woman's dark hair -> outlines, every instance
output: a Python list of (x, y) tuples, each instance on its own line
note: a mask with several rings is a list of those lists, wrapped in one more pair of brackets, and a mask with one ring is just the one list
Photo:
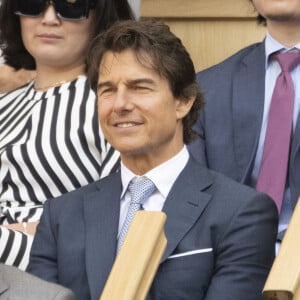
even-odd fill
[[(19, 16), (14, 14), (16, 0), (2, 0), (0, 7), (0, 48), (2, 51), (5, 62), (17, 69), (21, 68), (30, 69), (35, 69), (35, 60), (26, 49), (22, 41)], [(95, 0), (96, 21), (94, 25), (94, 33), (91, 38), (93, 38), (102, 31), (107, 29), (115, 22), (121, 20), (133, 19), (133, 14), (127, 0)]]
[(114, 53), (119, 53), (128, 49), (133, 51), (139, 63), (144, 66), (153, 70), (163, 78), (167, 79), (171, 90), (174, 97), (181, 101), (187, 101), (192, 97), (196, 97), (190, 112), (183, 118), (183, 133), (184, 143), (188, 144), (197, 136), (192, 127), (198, 118), (199, 113), (204, 103), (203, 97), (196, 82), (196, 76), (194, 66), (190, 56), (179, 38), (172, 33), (167, 25), (157, 20), (143, 20), (141, 21), (128, 21), (118, 22), (101, 34), (91, 43), (87, 59), (88, 76), (92, 84), (92, 88), (96, 91), (99, 74), (99, 66), (105, 53), (110, 51)]

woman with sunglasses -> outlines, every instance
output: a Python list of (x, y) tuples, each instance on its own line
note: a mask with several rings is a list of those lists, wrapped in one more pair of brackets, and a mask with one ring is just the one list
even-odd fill
[(119, 156), (105, 141), (98, 122), (95, 96), (85, 75), (85, 56), (90, 41), (100, 32), (104, 30), (117, 20), (133, 18), (127, 0), (3, 0), (0, 9), (0, 45), (6, 63), (16, 68), (36, 69), (36, 79), (22, 87), (0, 96), (0, 224), (5, 226), (0, 227), (0, 262), (16, 266), (22, 269), (26, 269), (32, 238), (12, 229), (27, 228), (39, 221), (44, 203), (48, 198), (56, 197), (102, 177), (115, 170)]

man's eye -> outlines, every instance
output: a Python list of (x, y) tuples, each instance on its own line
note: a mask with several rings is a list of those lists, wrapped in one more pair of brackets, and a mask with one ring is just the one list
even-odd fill
[(98, 91), (98, 95), (101, 96), (109, 94), (114, 90), (111, 88), (105, 88), (107, 89), (102, 89)]
[(149, 90), (149, 88), (145, 86), (135, 86), (134, 89), (137, 90), (144, 91)]

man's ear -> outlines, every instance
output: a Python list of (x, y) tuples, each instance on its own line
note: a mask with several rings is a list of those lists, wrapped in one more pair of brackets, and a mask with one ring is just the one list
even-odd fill
[(176, 102), (176, 107), (177, 119), (183, 119), (189, 112), (196, 98), (196, 96), (191, 96), (190, 98), (186, 99), (179, 99), (175, 100)]

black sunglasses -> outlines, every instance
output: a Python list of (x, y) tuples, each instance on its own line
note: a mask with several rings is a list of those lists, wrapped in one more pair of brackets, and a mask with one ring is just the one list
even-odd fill
[(39, 16), (46, 10), (49, 5), (53, 5), (57, 14), (60, 19), (67, 20), (80, 20), (88, 18), (89, 10), (95, 7), (95, 1), (91, 0), (31, 0), (15, 0), (15, 7), (14, 14), (21, 16), (35, 17)]

